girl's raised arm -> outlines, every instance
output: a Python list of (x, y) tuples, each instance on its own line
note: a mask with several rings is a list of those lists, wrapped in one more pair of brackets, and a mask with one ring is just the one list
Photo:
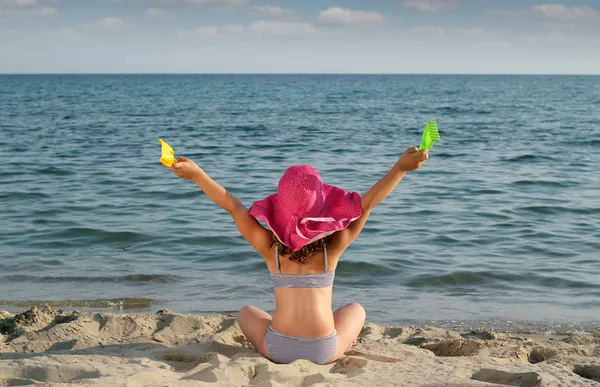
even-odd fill
[(210, 177), (197, 165), (193, 161), (183, 157), (179, 157), (176, 162), (170, 168), (177, 176), (183, 179), (194, 181), (211, 200), (225, 210), (230, 214), (243, 237), (264, 257), (269, 255), (272, 239), (272, 233), (261, 225), (254, 217), (250, 215), (247, 208), (234, 196)]
[(424, 151), (418, 152), (416, 146), (406, 150), (389, 172), (368, 190), (362, 197), (362, 216), (350, 224), (348, 228), (333, 235), (333, 238), (338, 240), (336, 244), (341, 251), (345, 250), (358, 236), (364, 227), (372, 210), (388, 196), (402, 179), (408, 171), (416, 170), (422, 166), (428, 159), (428, 151)]

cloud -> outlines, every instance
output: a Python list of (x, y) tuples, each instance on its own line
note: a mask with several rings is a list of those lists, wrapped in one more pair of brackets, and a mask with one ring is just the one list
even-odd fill
[(6, 18), (11, 20), (27, 18), (48, 17), (58, 16), (60, 14), (58, 10), (51, 6), (45, 6), (37, 5), (37, 3), (17, 4), (15, 0), (11, 0), (15, 3), (2, 3), (0, 10), (0, 18)]
[(335, 7), (319, 12), (319, 20), (324, 23), (335, 24), (349, 24), (380, 23), (384, 21), (385, 19), (383, 15), (377, 12), (372, 12), (358, 11), (336, 7)]
[(143, 27), (136, 18), (105, 17), (96, 21), (87, 23), (82, 23), (72, 26), (66, 26), (44, 30), (44, 35), (55, 39), (82, 42), (100, 40), (106, 37), (117, 36), (121, 37), (126, 36), (131, 37), (137, 32), (141, 31), (139, 27)]
[(521, 43), (527, 44), (538, 47), (543, 46), (548, 46), (555, 47), (558, 45), (563, 45), (572, 43), (573, 39), (566, 34), (562, 33), (545, 33), (547, 34), (525, 36), (525, 37), (521, 39)]
[(461, 45), (469, 45), (482, 43), (488, 45), (510, 45), (507, 37), (502, 34), (494, 33), (490, 33), (478, 28), (467, 29), (455, 28), (443, 28), (435, 26), (425, 26), (413, 28), (404, 34), (411, 40), (416, 40), (420, 42), (436, 42), (453, 43)]
[(442, 37), (446, 35), (445, 30), (439, 27), (427, 26), (425, 27), (417, 27), (410, 30), (407, 34), (414, 36), (423, 37)]
[(108, 0), (113, 3), (125, 5), (130, 4), (154, 7), (164, 7), (168, 6), (170, 8), (185, 6), (199, 6), (215, 8), (228, 8), (250, 4), (250, 0)]
[(404, 0), (404, 6), (419, 12), (426, 13), (436, 13), (450, 11), (458, 7), (458, 0)]
[(57, 9), (51, 6), (41, 6), (34, 9), (34, 13), (37, 15), (42, 16), (54, 16), (59, 15), (59, 13)]
[(244, 32), (249, 31), (258, 35), (284, 35), (288, 36), (299, 35), (312, 35), (317, 33), (317, 29), (311, 24), (302, 22), (280, 21), (270, 21), (262, 20), (251, 23), (247, 28), (242, 25), (206, 26), (199, 27), (193, 30), (181, 31), (178, 34), (179, 37), (200, 37), (204, 39), (228, 37), (242, 35)]
[(250, 26), (250, 30), (255, 33), (259, 34), (282, 35), (313, 35), (317, 33), (317, 29), (312, 24), (304, 22), (292, 22), (270, 21), (261, 20), (253, 23)]
[(48, 30), (46, 32), (48, 36), (59, 39), (64, 40), (84, 41), (95, 40), (92, 36), (79, 31), (72, 27), (65, 27), (61, 28)]
[(123, 19), (116, 17), (108, 17), (103, 19), (102, 19), (97, 22), (97, 25), (101, 27), (108, 28), (117, 27), (126, 25), (126, 23)]
[(0, 29), (0, 36), (5, 35), (9, 37), (17, 37), (21, 35), (21, 31), (16, 29), (12, 29), (11, 28), (7, 29)]
[(250, 0), (186, 0), (187, 3), (191, 4), (209, 6), (227, 7), (245, 5), (250, 3)]
[(38, 5), (36, 0), (0, 0), (0, 5), (8, 5), (8, 6), (12, 5), (17, 6), (34, 6)]
[(94, 26), (104, 29), (111, 29), (113, 30), (118, 29), (131, 28), (136, 26), (136, 22), (132, 19), (127, 19), (116, 17), (106, 17), (96, 22)]
[(238, 35), (243, 34), (245, 30), (244, 26), (240, 25), (227, 25), (223, 26), (205, 26), (189, 31), (182, 31), (177, 34), (181, 37), (199, 37), (204, 39), (221, 37)]
[(165, 20), (170, 19), (173, 17), (173, 12), (163, 8), (153, 7), (146, 10), (145, 14), (148, 18)]
[(287, 11), (282, 8), (278, 6), (274, 6), (266, 4), (262, 5), (254, 6), (251, 9), (259, 13), (263, 14), (277, 16), (282, 15)]
[(510, 18), (515, 18), (533, 20), (557, 22), (570, 22), (596, 20), (600, 20), (600, 13), (594, 9), (588, 6), (578, 6), (570, 7), (560, 4), (543, 4), (527, 8), (505, 9), (498, 8), (488, 10), (487, 13), (491, 15), (500, 16)]
[(467, 29), (455, 28), (443, 28), (435, 26), (422, 26), (405, 32), (402, 36), (404, 40), (425, 47), (431, 46), (435, 50), (443, 48), (461, 49), (472, 47), (484, 50), (492, 49), (507, 50), (512, 53), (521, 55), (526, 52), (549, 50), (555, 52), (559, 50), (576, 50), (582, 47), (600, 47), (600, 39), (589, 37), (576, 37), (560, 32), (538, 32), (532, 33), (513, 31), (502, 34), (488, 31), (478, 28)]
[(36, 0), (0, 0), (0, 17), (16, 18), (39, 17), (50, 17), (59, 15), (58, 11), (55, 7), (41, 4)]
[(266, 4), (252, 6), (251, 9), (252, 11), (256, 16), (257, 14), (259, 19), (263, 19), (267, 18), (272, 20), (289, 21), (299, 21), (301, 17), (300, 13), (294, 10), (272, 5)]

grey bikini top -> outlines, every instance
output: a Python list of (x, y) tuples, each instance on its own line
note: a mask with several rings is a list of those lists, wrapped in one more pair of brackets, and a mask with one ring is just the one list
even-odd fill
[(335, 271), (329, 272), (328, 269), (328, 256), (325, 242), (323, 245), (324, 259), (324, 272), (323, 274), (289, 275), (281, 274), (279, 254), (277, 245), (275, 250), (276, 258), (276, 262), (278, 273), (271, 273), (271, 278), (274, 288), (324, 288), (331, 287), (333, 284), (335, 275)]

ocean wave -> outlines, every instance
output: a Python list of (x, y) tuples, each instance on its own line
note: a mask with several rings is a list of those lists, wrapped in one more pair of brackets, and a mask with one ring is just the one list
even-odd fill
[(476, 196), (487, 195), (499, 195), (506, 194), (505, 190), (494, 189), (488, 188), (478, 188), (480, 189), (467, 188), (467, 192), (472, 195)]
[(565, 205), (556, 206), (532, 205), (530, 206), (524, 206), (518, 207), (512, 210), (513, 213), (527, 212), (532, 213), (546, 215), (571, 214), (587, 215), (598, 214), (600, 213), (600, 207), (591, 207), (577, 208), (570, 206), (563, 206)]
[(115, 298), (117, 299), (97, 300), (20, 300), (16, 301), (12, 300), (4, 300), (0, 299), (0, 305), (19, 307), (42, 307), (46, 306), (57, 307), (103, 309), (143, 309), (148, 308), (154, 304), (160, 303), (161, 301), (155, 299), (143, 298)]
[(466, 245), (470, 245), (471, 243), (466, 242), (462, 240), (446, 235), (437, 235), (429, 239), (429, 243), (431, 243), (436, 245), (447, 246)]
[(53, 259), (46, 260), (42, 259), (32, 260), (24, 260), (16, 259), (15, 262), (10, 263), (0, 264), (0, 272), (8, 272), (6, 273), (15, 272), (32, 272), (38, 270), (46, 270), (66, 265), (65, 263), (59, 260)]
[(600, 284), (574, 280), (562, 277), (552, 276), (544, 276), (533, 272), (523, 273), (516, 273), (493, 271), (457, 271), (449, 273), (437, 275), (427, 274), (423, 274), (416, 276), (405, 284), (406, 286), (417, 288), (433, 288), (455, 286), (465, 286), (484, 285), (488, 288), (502, 288), (506, 289), (513, 288), (516, 284), (520, 285), (525, 284), (529, 286), (547, 288), (578, 289), (600, 289)]
[(110, 231), (96, 228), (80, 227), (71, 227), (58, 230), (51, 230), (39, 233), (31, 243), (57, 242), (60, 241), (71, 244), (72, 243), (78, 244), (85, 243), (131, 243), (144, 241), (150, 239), (150, 236), (144, 233), (129, 231)]
[(567, 180), (558, 181), (544, 180), (518, 180), (510, 183), (510, 184), (519, 187), (541, 187), (556, 188), (560, 188), (569, 187), (577, 184), (576, 182)]
[(340, 261), (338, 265), (336, 270), (336, 274), (345, 275), (375, 275), (379, 276), (384, 275), (394, 275), (398, 271), (380, 263), (376, 263), (361, 261)]
[(34, 201), (51, 198), (51, 196), (47, 194), (39, 192), (20, 192), (10, 191), (8, 192), (0, 193), (0, 199), (9, 198), (16, 201), (23, 200), (30, 200)]
[(439, 113), (450, 114), (455, 114), (460, 113), (464, 110), (457, 107), (449, 106), (445, 106), (441, 107), (437, 107), (433, 110)]
[(233, 125), (227, 128), (231, 130), (232, 130), (236, 132), (261, 132), (266, 131), (269, 129), (263, 124), (257, 124), (255, 125)]
[[(438, 158), (446, 159), (459, 157), (459, 155), (455, 153), (443, 152), (438, 152), (440, 153), (435, 153), (435, 157)], [(433, 158), (433, 154), (432, 152), (432, 156)]]
[(131, 275), (115, 276), (55, 276), (17, 275), (7, 275), (0, 277), (0, 282), (3, 281), (17, 283), (29, 282), (48, 283), (60, 282), (89, 283), (124, 283), (147, 284), (156, 284), (173, 283), (181, 281), (183, 278), (178, 276), (158, 274), (129, 274)]
[(523, 155), (508, 157), (502, 159), (502, 161), (512, 163), (535, 162), (556, 161), (556, 158), (549, 156), (537, 154), (523, 154)]
[(213, 246), (221, 248), (230, 244), (235, 239), (230, 237), (221, 235), (217, 236), (208, 236), (198, 235), (196, 236), (182, 237), (175, 240), (178, 243), (186, 245), (197, 246)]

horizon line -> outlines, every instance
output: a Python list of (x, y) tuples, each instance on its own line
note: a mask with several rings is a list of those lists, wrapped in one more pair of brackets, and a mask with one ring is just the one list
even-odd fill
[(534, 76), (600, 76), (600, 73), (357, 73), (315, 73), (292, 72), (288, 73), (270, 72), (258, 73), (250, 72), (246, 73), (242, 72), (200, 72), (196, 73), (178, 72), (141, 72), (137, 73), (129, 72), (40, 72), (26, 72), (22, 73), (12, 72), (0, 72), (0, 76), (15, 75), (363, 75), (361, 76), (370, 75), (388, 75), (421, 76), (425, 75), (446, 76)]

